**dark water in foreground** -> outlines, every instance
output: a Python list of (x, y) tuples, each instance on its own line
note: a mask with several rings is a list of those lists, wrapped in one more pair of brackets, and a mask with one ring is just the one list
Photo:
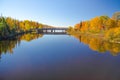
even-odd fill
[(0, 51), (1, 55), (0, 64), (0, 80), (120, 80), (120, 58), (119, 53), (120, 47), (119, 43), (114, 45), (111, 43), (102, 42), (97, 39), (93, 39), (89, 38), (90, 40), (81, 38), (80, 36), (77, 36), (78, 39), (68, 35), (44, 35), (44, 36), (39, 34), (37, 35), (32, 35), (28, 34), (18, 38), (17, 40), (3, 41), (0, 42)]

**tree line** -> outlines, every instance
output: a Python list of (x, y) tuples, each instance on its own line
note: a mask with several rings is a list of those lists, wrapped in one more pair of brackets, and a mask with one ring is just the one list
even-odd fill
[(17, 20), (10, 17), (0, 17), (0, 39), (2, 37), (6, 37), (11, 35), (19, 33), (23, 33), (34, 29), (43, 28), (43, 24), (33, 21), (26, 20), (22, 21)]
[(82, 33), (86, 34), (84, 33), (89, 34), (96, 34), (104, 36), (106, 39), (113, 40), (113, 39), (116, 40), (120, 40), (119, 37), (120, 39), (120, 20), (116, 20), (111, 18), (107, 16), (98, 16), (96, 17), (86, 21), (82, 21), (74, 26), (75, 27), (69, 27), (68, 32), (73, 32), (74, 33), (75, 32)]

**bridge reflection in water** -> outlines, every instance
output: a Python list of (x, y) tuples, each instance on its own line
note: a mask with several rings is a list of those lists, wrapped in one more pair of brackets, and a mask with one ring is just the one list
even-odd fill
[(41, 34), (46, 34), (53, 35), (51, 34), (56, 35), (62, 35), (60, 34), (65, 35), (67, 35), (67, 29), (69, 28), (44, 28), (40, 29), (37, 29), (36, 32), (40, 34), (43, 33)]

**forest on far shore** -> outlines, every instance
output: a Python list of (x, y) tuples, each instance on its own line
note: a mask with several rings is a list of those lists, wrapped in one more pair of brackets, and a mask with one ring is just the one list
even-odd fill
[(116, 20), (111, 18), (107, 16), (98, 16), (96, 17), (91, 19), (87, 21), (81, 21), (81, 22), (77, 24), (73, 27), (70, 26), (68, 30), (68, 33), (71, 34), (82, 34), (85, 35), (83, 34), (97, 35), (101, 37), (103, 37), (107, 40), (116, 42), (119, 41), (120, 41), (120, 20)]

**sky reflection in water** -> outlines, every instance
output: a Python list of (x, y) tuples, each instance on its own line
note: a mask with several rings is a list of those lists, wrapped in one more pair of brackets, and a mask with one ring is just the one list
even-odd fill
[[(119, 60), (120, 62), (120, 57), (118, 53), (114, 53), (119, 56), (113, 56), (114, 54), (109, 52), (111, 51), (108, 46), (103, 49), (102, 47), (103, 46), (99, 47), (100, 43), (102, 43), (102, 45), (105, 45), (105, 42), (100, 42), (98, 39), (96, 39), (81, 37), (81, 38), (77, 36), (78, 39), (68, 35), (48, 35), (34, 34), (32, 35), (28, 34), (18, 38), (17, 40), (4, 41), (0, 42), (1, 53), (0, 66), (0, 80), (49, 80), (82, 80), (80, 79), (89, 80), (118, 80), (120, 79), (119, 75), (120, 73), (119, 66), (120, 68)], [(111, 44), (106, 43), (108, 45), (110, 45), (119, 48), (119, 44), (114, 45), (110, 43)], [(104, 50), (104, 52), (105, 53), (100, 53), (97, 48), (101, 49), (102, 48), (102, 52)], [(97, 47), (92, 49), (91, 46), (92, 45), (95, 47), (95, 42), (97, 45)], [(94, 43), (89, 42), (93, 40)], [(92, 44), (88, 44), (89, 43), (90, 43)]]

